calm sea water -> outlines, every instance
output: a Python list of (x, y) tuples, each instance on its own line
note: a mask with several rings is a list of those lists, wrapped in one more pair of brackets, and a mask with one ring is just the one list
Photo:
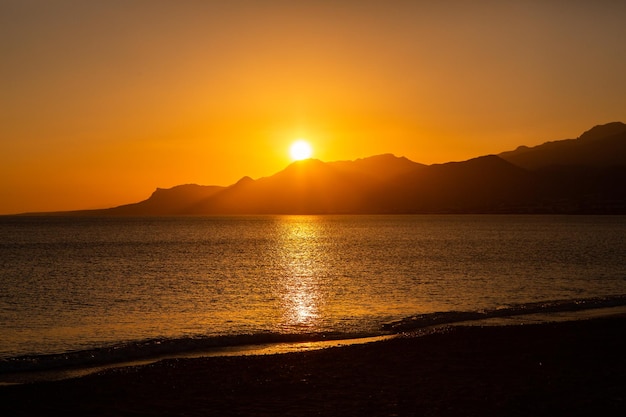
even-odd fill
[(89, 351), (122, 344), (163, 343), (169, 341), (220, 340), (218, 336), (311, 334), (373, 335), (379, 333), (384, 323), (412, 315), (440, 311), (475, 311), (540, 301), (583, 298), (626, 294), (626, 217), (622, 216), (302, 216), (126, 218), (0, 217), (0, 360), (26, 355), (44, 355), (74, 351)]

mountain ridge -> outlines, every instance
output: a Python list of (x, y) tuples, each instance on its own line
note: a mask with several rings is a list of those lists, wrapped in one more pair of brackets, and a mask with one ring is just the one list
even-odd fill
[(416, 213), (568, 213), (572, 214), (607, 213), (626, 214), (626, 125), (619, 121), (595, 126), (576, 138), (549, 142), (532, 147), (521, 146), (512, 151), (476, 157), (465, 161), (426, 165), (390, 154), (382, 154), (350, 161), (323, 162), (315, 159), (294, 162), (271, 176), (255, 179), (245, 176), (229, 187), (187, 184), (165, 189), (158, 188), (147, 200), (107, 209), (64, 212), (55, 214), (130, 216), (267, 214), (351, 214)]
[(619, 122), (614, 122), (603, 125), (598, 125), (585, 132), (576, 139), (569, 139), (548, 142), (532, 147), (519, 146), (515, 151), (503, 152), (497, 155), (514, 164), (528, 169), (535, 170), (554, 165), (586, 165), (591, 166), (616, 165), (623, 164), (626, 153), (626, 124)]

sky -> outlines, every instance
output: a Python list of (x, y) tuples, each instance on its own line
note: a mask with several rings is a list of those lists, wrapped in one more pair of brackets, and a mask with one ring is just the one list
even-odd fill
[(351, 160), (389, 152), (425, 164), (459, 161), (549, 141), (577, 137), (592, 126), (626, 119), (626, 2), (617, 0), (471, 1), (329, 1), (53, 0), (0, 0), (0, 214), (108, 207), (145, 200), (157, 187), (166, 188), (181, 184), (230, 185), (245, 175), (256, 178), (272, 175), (290, 164), (289, 145), (298, 138), (306, 138), (313, 148), (313, 157), (326, 161)]

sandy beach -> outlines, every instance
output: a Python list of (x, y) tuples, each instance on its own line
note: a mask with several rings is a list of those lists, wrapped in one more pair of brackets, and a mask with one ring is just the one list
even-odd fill
[(619, 416), (626, 407), (626, 317), (620, 316), (573, 322), (503, 327), (455, 327), (441, 333), (415, 338), (403, 338), (374, 343), (276, 355), (167, 360), (140, 367), (120, 368), (77, 379), (0, 387), (0, 416), (381, 416)]

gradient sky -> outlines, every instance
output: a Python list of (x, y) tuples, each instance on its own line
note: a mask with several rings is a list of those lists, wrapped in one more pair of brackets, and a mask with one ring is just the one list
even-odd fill
[(576, 136), (595, 125), (626, 120), (626, 1), (262, 1), (0, 0), (0, 213), (97, 208), (135, 202), (147, 198), (156, 187), (165, 188), (180, 184), (230, 185), (246, 174), (254, 178), (271, 175), (289, 165), (288, 145), (300, 136), (308, 139), (314, 147), (314, 157), (327, 161), (353, 159), (389, 152), (422, 163), (448, 162)]

